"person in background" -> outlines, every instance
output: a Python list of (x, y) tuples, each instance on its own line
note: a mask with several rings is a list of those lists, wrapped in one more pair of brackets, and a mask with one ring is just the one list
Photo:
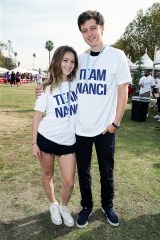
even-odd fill
[(141, 97), (145, 97), (150, 98), (152, 93), (152, 89), (153, 89), (155, 85), (155, 81), (153, 77), (151, 76), (150, 71), (146, 69), (145, 71), (144, 69), (144, 76), (143, 76), (140, 78), (138, 86), (140, 87), (140, 89), (139, 96)]
[(18, 71), (15, 76), (15, 82), (17, 86), (18, 88), (20, 84), (21, 75)]
[(11, 86), (11, 81), (10, 83), (11, 79), (11, 76), (9, 72), (9, 70), (6, 74), (6, 79), (9, 86)]
[(37, 84), (42, 84), (43, 80), (43, 75), (40, 69), (39, 70), (39, 74), (37, 76)]
[[(73, 190), (76, 163), (75, 154), (75, 116), (77, 108), (76, 84), (74, 80), (76, 76), (76, 72), (78, 67), (78, 58), (74, 48), (67, 46), (60, 46), (54, 53), (49, 69), (49, 76), (47, 81), (43, 85), (43, 93), (36, 101), (34, 110), (35, 110), (32, 127), (32, 155), (40, 161), (42, 176), (42, 183), (47, 196), (50, 202), (50, 209), (49, 207), (52, 222), (56, 225), (62, 224), (62, 218), (65, 225), (71, 227), (75, 224), (67, 205)], [(55, 191), (53, 182), (55, 158), (57, 155), (58, 157), (62, 178), (62, 183), (61, 204), (59, 205), (56, 199)], [(47, 114), (42, 118), (44, 112)]]
[(158, 74), (157, 73), (155, 80), (156, 86), (155, 87), (156, 91), (156, 95), (155, 93), (157, 100), (157, 104), (156, 102), (157, 108), (158, 113), (157, 111), (157, 115), (154, 116), (155, 120), (156, 118), (159, 123), (160, 121), (160, 79)]
[(13, 70), (11, 73), (11, 78), (10, 82), (11, 88), (14, 83), (15, 85), (15, 74)]

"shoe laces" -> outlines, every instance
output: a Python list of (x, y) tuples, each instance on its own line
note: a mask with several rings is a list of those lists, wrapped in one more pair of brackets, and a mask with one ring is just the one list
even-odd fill
[(51, 208), (51, 213), (54, 214), (55, 217), (58, 218), (59, 218), (60, 214), (59, 212), (59, 208), (57, 204), (52, 204), (50, 210)]
[(79, 213), (79, 215), (82, 213), (88, 214), (90, 211), (90, 209), (89, 209), (85, 207), (85, 208), (82, 209)]
[(67, 206), (62, 206), (60, 207), (61, 211), (62, 215), (63, 213), (63, 217), (70, 218), (71, 218), (71, 215), (69, 210)]

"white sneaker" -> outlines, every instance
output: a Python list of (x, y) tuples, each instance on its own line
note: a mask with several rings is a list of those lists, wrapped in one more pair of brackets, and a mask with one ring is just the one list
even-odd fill
[(160, 122), (160, 119), (158, 119), (157, 122)]
[(73, 217), (72, 217), (70, 212), (67, 206), (64, 206), (60, 205), (59, 209), (62, 217), (64, 221), (64, 224), (69, 227), (75, 226), (74, 225), (74, 221)]
[(53, 202), (50, 206), (49, 210), (51, 215), (51, 219), (54, 224), (57, 225), (61, 225), (62, 223), (62, 219), (60, 213), (58, 204), (54, 203)]
[(154, 119), (160, 119), (160, 115), (156, 115), (155, 117), (154, 115)]

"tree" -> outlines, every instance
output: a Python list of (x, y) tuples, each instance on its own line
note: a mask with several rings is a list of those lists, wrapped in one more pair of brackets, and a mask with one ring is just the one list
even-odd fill
[(34, 52), (32, 56), (33, 56), (33, 70), (34, 68), (34, 59), (36, 58), (36, 54)]
[(16, 63), (16, 58), (18, 54), (16, 53), (18, 52), (14, 52), (15, 60), (15, 65)]
[(145, 49), (147, 48), (147, 52), (150, 58), (153, 60), (154, 56), (154, 52), (155, 46), (159, 44), (160, 42), (160, 3), (156, 2), (158, 3), (154, 3), (151, 7), (147, 9), (146, 13), (144, 14), (142, 9), (137, 12), (137, 15), (134, 20), (130, 23), (129, 23), (124, 32), (121, 38), (117, 40), (115, 44), (111, 45), (113, 46), (122, 49), (126, 54), (132, 56), (132, 61), (134, 62), (138, 60), (145, 53)]
[(142, 76), (142, 73), (144, 69), (142, 68), (143, 62), (141, 59), (141, 57), (137, 62), (137, 64), (136, 64), (138, 67), (136, 71), (133, 76), (133, 83), (134, 91), (134, 95), (139, 95), (139, 85), (138, 87), (139, 80)]
[[(5, 68), (9, 69), (9, 70), (14, 68), (16, 65), (15, 66), (15, 61), (13, 61), (12, 56), (13, 55), (11, 55), (13, 51), (12, 46), (12, 44), (10, 40), (9, 39), (7, 43), (5, 43), (1, 41), (0, 42), (0, 66)], [(4, 50), (8, 50), (8, 57), (4, 56), (3, 51)]]
[(54, 50), (54, 45), (52, 41), (50, 40), (48, 40), (45, 45), (45, 47), (49, 52), (49, 66), (50, 64), (50, 54), (52, 50), (53, 48)]

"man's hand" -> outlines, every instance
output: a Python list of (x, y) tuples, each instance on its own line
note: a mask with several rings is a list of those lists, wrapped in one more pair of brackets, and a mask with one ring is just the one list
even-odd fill
[(106, 129), (102, 132), (103, 135), (107, 133), (107, 132), (111, 133), (115, 133), (117, 129), (111, 124), (109, 125), (108, 125)]
[(40, 96), (41, 96), (43, 92), (43, 90), (42, 85), (37, 85), (35, 89), (35, 94), (37, 99), (39, 95)]

